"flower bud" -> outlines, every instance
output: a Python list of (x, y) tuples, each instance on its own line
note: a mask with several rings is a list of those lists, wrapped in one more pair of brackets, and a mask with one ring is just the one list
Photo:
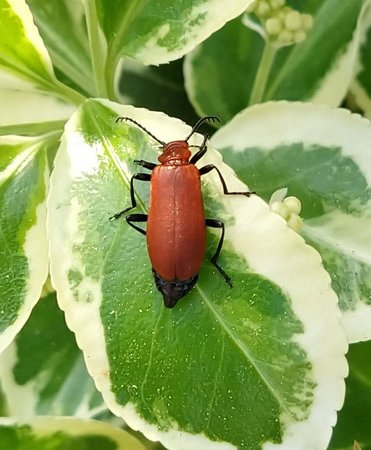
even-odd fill
[(275, 213), (279, 215), (284, 219), (287, 220), (290, 214), (290, 211), (288, 207), (283, 202), (275, 201), (270, 205), (270, 210)]
[(281, 20), (276, 17), (275, 18), (271, 18), (266, 21), (265, 23), (265, 27), (268, 34), (273, 35), (278, 35), (282, 30), (282, 24)]
[(312, 28), (313, 24), (313, 19), (312, 15), (308, 14), (303, 14), (301, 15), (302, 23), (302, 28), (303, 26), (304, 30), (308, 30)]
[(300, 200), (297, 197), (291, 196), (287, 197), (282, 202), (289, 208), (290, 212), (297, 214), (300, 214), (301, 210), (301, 204)]
[(284, 6), (285, 4), (285, 0), (270, 0), (270, 5), (272, 9), (278, 9)]
[(267, 17), (269, 14), (271, 10), (270, 6), (267, 2), (261, 1), (260, 0), (257, 4), (256, 11), (255, 10), (256, 15), (257, 15), (261, 17)]
[(287, 223), (288, 227), (297, 232), (298, 234), (303, 228), (303, 222), (302, 218), (298, 215), (294, 213), (291, 213), (288, 218)]
[(279, 34), (277, 38), (278, 42), (282, 44), (289, 44), (293, 42), (293, 34), (291, 31), (284, 29)]
[(302, 25), (302, 21), (301, 14), (297, 11), (293, 10), (286, 14), (285, 21), (285, 28), (290, 31), (297, 31), (301, 29)]

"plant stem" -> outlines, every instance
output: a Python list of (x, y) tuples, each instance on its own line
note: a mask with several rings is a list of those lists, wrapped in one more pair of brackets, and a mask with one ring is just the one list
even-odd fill
[(117, 96), (115, 88), (116, 77), (115, 79), (118, 63), (119, 62), (110, 60), (110, 58), (108, 55), (107, 60), (106, 68), (107, 86), (107, 96), (110, 100), (115, 101), (117, 101)]
[(78, 106), (83, 103), (86, 99), (83, 95), (68, 86), (61, 82), (57, 81), (55, 85), (53, 86), (54, 90), (50, 92), (56, 91), (63, 100), (68, 101)]
[[(118, 66), (122, 61), (124, 55), (122, 49), (125, 37), (136, 15), (141, 9), (142, 5), (148, 1), (146, 0), (131, 0), (126, 2), (123, 16), (121, 18), (120, 24), (115, 31), (114, 37), (110, 43), (107, 54), (106, 65), (107, 88), (109, 97), (107, 98), (118, 101), (120, 95), (116, 93), (116, 78)], [(122, 70), (122, 65), (120, 67)]]
[(275, 47), (267, 40), (266, 40), (261, 60), (256, 75), (251, 93), (250, 99), (249, 106), (251, 106), (262, 101), (264, 95), (269, 74), (277, 51)]
[(92, 62), (95, 81), (96, 95), (99, 97), (108, 97), (108, 91), (104, 69), (106, 61), (106, 53), (99, 35), (98, 21), (95, 0), (85, 0), (84, 2), (87, 21), (87, 27), (89, 39), (89, 43)]

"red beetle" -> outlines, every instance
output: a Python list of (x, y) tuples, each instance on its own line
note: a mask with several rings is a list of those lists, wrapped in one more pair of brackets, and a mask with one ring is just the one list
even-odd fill
[[(130, 183), (131, 206), (115, 214), (111, 219), (117, 219), (137, 206), (133, 184), (135, 180), (150, 181), (150, 201), (148, 214), (130, 214), (126, 216), (127, 223), (141, 233), (147, 236), (147, 246), (156, 285), (163, 296), (165, 306), (172, 309), (179, 299), (188, 293), (197, 281), (200, 268), (204, 260), (206, 247), (206, 230), (207, 226), (221, 229), (221, 236), (216, 250), (211, 261), (232, 288), (231, 279), (220, 266), (217, 262), (223, 243), (225, 230), (224, 223), (218, 220), (205, 218), (200, 181), (200, 176), (214, 170), (218, 173), (225, 195), (241, 195), (250, 196), (254, 192), (229, 192), (221, 173), (217, 167), (211, 164), (198, 169), (195, 164), (207, 151), (207, 135), (200, 146), (193, 146), (200, 149), (191, 157), (188, 141), (203, 122), (210, 120), (220, 120), (213, 116), (207, 116), (198, 120), (185, 140), (174, 141), (166, 143), (159, 140), (141, 125), (129, 117), (119, 117), (116, 121), (129, 121), (133, 123), (162, 145), (162, 153), (159, 157), (159, 165), (141, 160), (134, 160), (136, 164), (152, 171), (152, 174), (142, 173), (133, 173)], [(136, 225), (139, 222), (148, 222), (146, 231)]]

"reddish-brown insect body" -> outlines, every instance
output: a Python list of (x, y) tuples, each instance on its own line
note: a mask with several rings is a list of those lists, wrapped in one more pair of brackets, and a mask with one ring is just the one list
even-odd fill
[[(229, 277), (217, 262), (218, 257), (222, 247), (225, 229), (222, 221), (215, 219), (205, 218), (200, 183), (200, 176), (206, 174), (212, 170), (216, 171), (220, 179), (225, 195), (244, 195), (249, 196), (251, 192), (229, 192), (222, 175), (218, 168), (210, 164), (199, 169), (194, 165), (207, 151), (207, 135), (200, 146), (193, 146), (199, 149), (192, 157), (188, 140), (205, 121), (218, 119), (213, 116), (207, 116), (199, 119), (186, 139), (166, 143), (160, 140), (136, 121), (128, 117), (120, 117), (116, 120), (125, 120), (133, 123), (162, 145), (162, 152), (158, 159), (161, 165), (141, 160), (133, 161), (153, 173), (134, 173), (131, 178), (130, 185), (131, 206), (115, 214), (111, 219), (118, 219), (137, 206), (134, 189), (134, 180), (145, 181), (150, 181), (150, 202), (148, 215), (140, 213), (128, 214), (126, 218), (127, 223), (140, 233), (146, 235), (148, 251), (157, 288), (161, 292), (166, 307), (170, 308), (174, 307), (178, 300), (188, 293), (196, 283), (200, 269), (205, 257), (206, 241), (206, 226), (221, 229), (220, 240), (211, 261), (231, 288), (231, 281)], [(141, 222), (148, 222), (146, 231), (135, 224)]]
[(199, 171), (195, 165), (188, 163), (191, 155), (187, 141), (174, 141), (165, 145), (163, 152), (159, 158), (161, 164), (154, 169), (151, 176), (150, 199), (147, 229), (147, 246), (157, 285), (164, 295), (164, 299), (170, 307), (194, 285), (205, 257), (206, 241), (206, 229), (204, 211), (201, 191)]

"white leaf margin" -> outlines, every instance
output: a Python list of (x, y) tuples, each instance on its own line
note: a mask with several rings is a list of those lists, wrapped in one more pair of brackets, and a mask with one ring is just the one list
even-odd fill
[[(342, 407), (345, 390), (344, 378), (348, 371), (346, 359), (347, 343), (344, 331), (340, 324), (340, 314), (337, 297), (330, 287), (330, 278), (323, 268), (319, 254), (305, 243), (303, 239), (287, 227), (285, 222), (269, 210), (265, 202), (255, 196), (248, 200), (235, 197), (226, 199), (224, 205), (228, 212), (236, 215), (236, 223), (226, 231), (226, 238), (236, 251), (247, 259), (251, 268), (279, 285), (292, 298), (292, 308), (307, 332), (297, 337), (297, 341), (306, 352), (313, 368), (313, 377), (317, 385), (311, 410), (308, 419), (295, 424), (283, 414), (281, 418), (285, 432), (282, 445), (266, 443), (263, 450), (296, 450), (299, 446), (303, 450), (322, 450), (326, 448), (336, 421), (336, 411)], [(123, 407), (117, 403), (110, 389), (109, 368), (104, 339), (104, 330), (100, 319), (101, 289), (99, 283), (86, 279), (83, 283), (92, 294), (90, 302), (75, 302), (70, 291), (67, 274), (70, 267), (81, 267), (84, 261), (75, 261), (78, 257), (72, 253), (70, 245), (74, 238), (83, 239), (76, 220), (79, 209), (78, 200), (69, 198), (73, 178), (84, 172), (92, 173), (97, 170), (97, 161), (93, 156), (85, 160), (85, 165), (81, 165), (81, 160), (70, 158), (73, 153), (84, 159), (84, 155), (91, 154), (91, 148), (83, 143), (76, 130), (79, 120), (79, 110), (68, 123), (55, 163), (48, 203), (47, 225), (50, 244), (51, 278), (58, 295), (59, 306), (65, 311), (67, 326), (75, 332), (78, 345), (83, 351), (88, 369), (110, 410), (115, 414), (123, 418), (130, 427), (141, 432), (150, 440), (159, 440), (169, 449), (201, 448), (205, 450), (231, 450), (236, 448), (227, 442), (215, 442), (208, 440), (204, 434), (196, 435), (179, 430), (160, 431), (153, 425), (146, 423), (138, 414), (131, 403)], [(164, 114), (101, 100), (104, 105), (122, 116), (128, 116), (138, 121), (149, 130), (155, 130), (159, 138), (165, 141), (175, 140), (187, 135), (190, 129), (178, 120), (169, 118)], [(241, 190), (244, 185), (237, 180), (232, 170), (222, 163), (220, 155), (210, 150), (203, 163), (216, 163), (221, 168), (230, 189)], [(210, 176), (210, 183), (220, 185), (218, 178)], [(192, 144), (201, 144), (200, 135), (194, 137)], [(60, 251), (63, 247), (64, 259), (60, 259)]]
[[(32, 14), (27, 4), (24, 0), (6, 0), (16, 16), (18, 16), (23, 26), (23, 32), (25, 36), (40, 56), (41, 61), (51, 77), (54, 79), (54, 73), (52, 63), (43, 41), (33, 20)], [(4, 72), (4, 80), (8, 78), (8, 76), (10, 81), (14, 78), (19, 78), (12, 72), (8, 72), (3, 66), (0, 71)], [(34, 84), (28, 80), (21, 78), (21, 83), (23, 87), (29, 86), (31, 90)], [(12, 87), (13, 83), (12, 81), (9, 86)], [(4, 85), (0, 86), (4, 88)]]
[[(40, 397), (40, 392), (50, 380), (50, 372), (45, 368), (30, 380), (26, 383), (19, 384), (14, 375), (14, 369), (18, 361), (17, 344), (13, 341), (0, 355), (0, 375), (1, 383), (6, 401), (8, 414), (17, 421), (25, 422), (31, 420), (38, 415), (37, 407)], [(90, 419), (99, 414), (108, 411), (104, 403), (93, 408), (90, 407), (92, 392), (86, 391), (85, 395), (73, 413), (73, 417), (81, 419)], [(73, 377), (73, 371), (75, 367), (71, 367), (72, 376), (66, 377), (64, 385), (59, 392), (63, 390), (65, 387), (74, 382)], [(57, 393), (56, 399), (59, 397)]]
[(362, 25), (366, 12), (370, 5), (370, 0), (368, 0), (362, 7), (352, 39), (349, 43), (344, 53), (340, 54), (337, 59), (333, 61), (331, 69), (327, 72), (322, 80), (318, 84), (316, 92), (314, 94), (308, 101), (318, 104), (325, 104), (334, 107), (338, 107), (341, 103), (345, 96), (354, 77), (354, 72), (360, 44), (362, 39), (363, 25)]
[(189, 24), (193, 22), (191, 21), (199, 16), (205, 14), (207, 19), (201, 26), (197, 25), (189, 28), (184, 36), (185, 40), (183, 45), (172, 50), (156, 45), (157, 41), (165, 36), (170, 29), (169, 24), (163, 24), (138, 52), (133, 57), (137, 60), (147, 65), (156, 65), (168, 62), (180, 58), (190, 51), (213, 33), (222, 27), (225, 23), (242, 14), (255, 0), (230, 0), (227, 2), (220, 2), (220, 0), (205, 0), (201, 3), (193, 7), (187, 18)]
[[(357, 114), (352, 114), (347, 110), (338, 108), (334, 109), (324, 105), (314, 105), (306, 103), (281, 101), (271, 102), (245, 109), (213, 136), (212, 143), (217, 148), (232, 146), (236, 152), (242, 151), (246, 146), (270, 149), (277, 146), (300, 142), (310, 145), (320, 144), (327, 146), (336, 146), (341, 148), (345, 156), (351, 157), (361, 170), (366, 179), (369, 186), (371, 186), (371, 159), (370, 155), (371, 135), (371, 123)], [(328, 216), (328, 231), (324, 232), (318, 225), (315, 220), (304, 221), (304, 228), (313, 233), (324, 236), (341, 245), (347, 250), (358, 254), (361, 260), (371, 264), (371, 238), (369, 232), (369, 226), (371, 222), (371, 204), (369, 210), (365, 212), (365, 217), (352, 220), (352, 225), (358, 229), (356, 233), (347, 233), (349, 219), (345, 214), (340, 217)], [(350, 343), (371, 339), (371, 308), (359, 299), (355, 310), (343, 311), (342, 323)]]
[(2, 105), (6, 105), (6, 107), (0, 108), (0, 127), (3, 126), (26, 123), (26, 124), (52, 121), (67, 120), (72, 114), (75, 109), (73, 105), (64, 102), (55, 97), (34, 91), (28, 91), (5, 89), (0, 89), (0, 96)]
[(9, 4), (13, 10), (15, 14), (19, 17), (24, 26), (24, 30), (25, 34), (29, 41), (39, 53), (42, 60), (45, 66), (52, 76), (54, 74), (52, 64), (50, 58), (43, 41), (39, 34), (38, 30), (33, 20), (32, 14), (27, 4), (24, 0), (6, 0)]
[(85, 435), (101, 435), (114, 440), (117, 445), (117, 450), (146, 450), (146, 447), (137, 439), (124, 430), (115, 427), (109, 424), (100, 421), (92, 420), (77, 419), (70, 417), (40, 416), (26, 422), (16, 422), (12, 419), (6, 418), (0, 418), (0, 425), (10, 426), (15, 425), (28, 425), (32, 428), (32, 432), (41, 437), (45, 437), (51, 434), (62, 432), (74, 437)]
[[(28, 319), (33, 308), (39, 299), (41, 294), (42, 288), (47, 278), (49, 269), (48, 258), (48, 242), (46, 238), (46, 202), (47, 192), (45, 192), (45, 199), (37, 206), (36, 213), (36, 223), (27, 231), (24, 246), (24, 254), (28, 260), (28, 266), (29, 274), (27, 282), (23, 304), (19, 309), (17, 313), (17, 318), (14, 323), (6, 328), (0, 335), (0, 352), (4, 350), (13, 340), (16, 335), (21, 329)], [(22, 143), (28, 142), (32, 145), (39, 145), (34, 138), (21, 137), (17, 136), (5, 136), (0, 138), (0, 146), (4, 144), (9, 145), (18, 145)], [(49, 174), (48, 163), (45, 163), (44, 180), (47, 191), (49, 184)], [(11, 175), (9, 169), (9, 174), (4, 171), (0, 174), (0, 184), (3, 180), (1, 179)]]
[[(369, 0), (362, 7), (352, 38), (343, 52), (338, 55), (332, 62), (331, 68), (324, 74), (323, 78), (318, 80), (315, 92), (307, 99), (302, 99), (317, 104), (325, 104), (334, 107), (338, 107), (346, 95), (353, 80), (359, 47), (363, 38), (363, 33), (364, 23), (368, 14), (371, 10), (371, 1)], [(206, 115), (203, 106), (198, 100), (195, 87), (199, 81), (195, 75), (193, 68), (193, 62), (202, 50), (202, 45), (201, 45), (185, 56), (183, 68), (186, 90), (193, 106), (199, 115)], [(361, 87), (354, 83), (353, 88), (356, 92), (360, 92)], [(369, 106), (371, 110), (371, 100)]]
[(352, 84), (350, 89), (351, 93), (354, 97), (358, 106), (364, 111), (364, 114), (367, 119), (371, 120), (371, 99), (368, 95), (366, 91), (360, 83), (356, 80), (354, 80)]

